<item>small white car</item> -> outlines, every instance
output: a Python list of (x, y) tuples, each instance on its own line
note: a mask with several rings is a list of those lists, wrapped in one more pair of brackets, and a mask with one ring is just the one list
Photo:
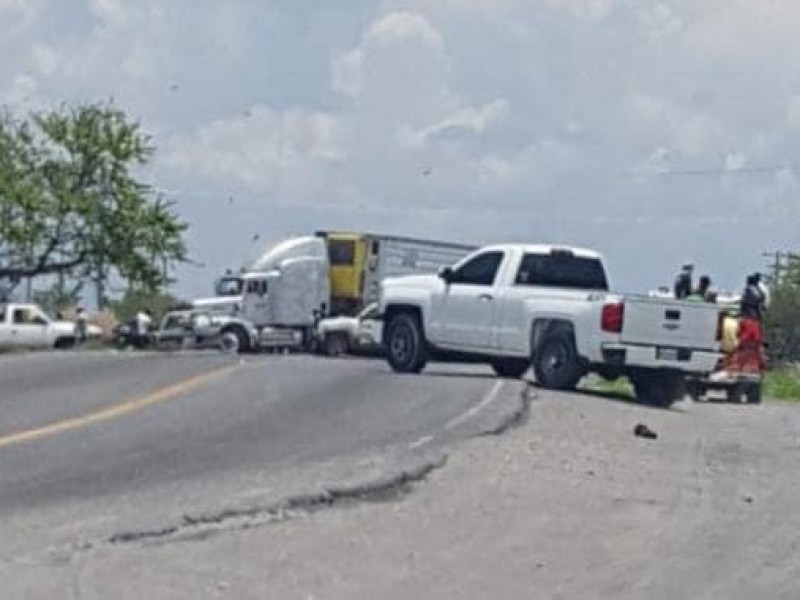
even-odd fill
[(382, 333), (383, 323), (378, 319), (379, 309), (377, 302), (367, 306), (356, 317), (348, 317), (344, 316), (327, 318), (320, 321), (317, 328), (317, 334), (322, 344), (323, 352), (330, 356), (336, 356), (346, 353), (374, 353), (380, 351), (382, 342)]

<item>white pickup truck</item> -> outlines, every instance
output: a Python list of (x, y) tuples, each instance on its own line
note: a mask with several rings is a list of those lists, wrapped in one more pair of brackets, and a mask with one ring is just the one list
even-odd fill
[(714, 370), (720, 358), (720, 309), (717, 305), (610, 293), (601, 255), (589, 250), (541, 245), (510, 244), (485, 247), (436, 275), (393, 278), (384, 280), (379, 310), (384, 322), (384, 344), (389, 364), (396, 372), (419, 373), (429, 360), (491, 363), (498, 376), (521, 377), (532, 366), (538, 384), (546, 388), (566, 390), (575, 388), (582, 377), (594, 372), (608, 379), (629, 375), (639, 399), (666, 407), (684, 395), (686, 375), (706, 375)]
[[(58, 349), (69, 348), (75, 345), (77, 337), (75, 324), (71, 322), (54, 320), (44, 313), (38, 305), (29, 304), (5, 303), (0, 305), (0, 348), (54, 348)], [(101, 329), (91, 324), (87, 329), (87, 337), (98, 337)]]

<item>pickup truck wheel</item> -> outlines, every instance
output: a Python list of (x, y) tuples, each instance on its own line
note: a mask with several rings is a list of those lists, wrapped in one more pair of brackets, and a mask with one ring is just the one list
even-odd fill
[(662, 372), (646, 372), (632, 375), (632, 381), (637, 400), (645, 404), (662, 408), (669, 408), (673, 403), (682, 399), (686, 393), (686, 387), (684, 379), (680, 373)]
[(324, 351), (327, 356), (334, 357), (346, 354), (349, 348), (348, 339), (344, 334), (338, 333), (329, 334), (325, 337), (324, 344)]
[(534, 356), (533, 365), (536, 381), (545, 388), (560, 390), (574, 390), (582, 375), (577, 353), (572, 337), (566, 333), (556, 333), (542, 340), (537, 349)]
[(508, 358), (504, 359), (499, 359), (492, 362), (491, 365), (496, 374), (501, 377), (508, 378), (519, 379), (527, 372), (530, 367), (530, 363), (527, 359)]
[(60, 338), (56, 340), (54, 344), (54, 348), (58, 350), (70, 349), (75, 347), (76, 343), (75, 338), (71, 338), (65, 337), (67, 338)]
[(387, 327), (385, 346), (388, 363), (395, 372), (404, 373), (418, 373), (423, 370), (427, 362), (427, 353), (424, 335), (418, 317), (408, 313), (401, 313), (391, 319)]

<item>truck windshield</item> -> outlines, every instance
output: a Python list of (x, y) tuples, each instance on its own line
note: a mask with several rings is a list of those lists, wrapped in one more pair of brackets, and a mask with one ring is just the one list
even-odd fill
[(563, 254), (526, 254), (521, 263), (516, 280), (517, 285), (526, 285), (604, 291), (608, 290), (608, 282), (601, 261), (596, 258), (587, 258), (565, 253)]
[(235, 277), (229, 276), (227, 277), (223, 277), (218, 280), (215, 290), (217, 295), (228, 297), (239, 296), (242, 294), (243, 282), (240, 277)]
[(328, 246), (330, 265), (341, 266), (353, 266), (355, 259), (356, 244), (354, 240), (329, 240)]

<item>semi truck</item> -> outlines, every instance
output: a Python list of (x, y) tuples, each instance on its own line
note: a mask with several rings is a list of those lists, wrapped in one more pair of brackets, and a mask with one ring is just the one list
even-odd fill
[(248, 351), (272, 348), (312, 347), (316, 340), (315, 327), (320, 318), (332, 316), (355, 316), (365, 307), (378, 301), (382, 282), (386, 278), (412, 274), (435, 273), (442, 267), (456, 262), (474, 250), (476, 246), (431, 240), (345, 231), (319, 231), (312, 235), (287, 239), (270, 248), (240, 273), (228, 273), (216, 282), (217, 299), (196, 300), (196, 307), (225, 312), (229, 317), (220, 333), (229, 350)]

